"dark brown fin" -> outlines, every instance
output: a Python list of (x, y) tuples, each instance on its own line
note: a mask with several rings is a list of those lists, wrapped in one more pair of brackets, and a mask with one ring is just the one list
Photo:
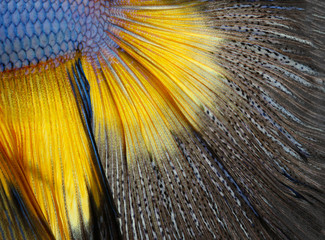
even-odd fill
[(82, 58), (82, 64), (89, 82), (93, 117), (93, 131), (104, 168), (110, 183), (121, 219), (122, 232), (126, 239), (190, 239), (321, 239), (324, 235), (324, 211), (325, 101), (323, 49), (324, 31), (320, 9), (325, 9), (322, 1), (152, 1), (119, 1), (107, 5), (107, 38), (111, 40), (92, 58)]

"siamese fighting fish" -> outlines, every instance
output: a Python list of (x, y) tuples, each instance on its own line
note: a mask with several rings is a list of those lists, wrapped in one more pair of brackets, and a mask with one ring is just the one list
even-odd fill
[(0, 0), (0, 239), (192, 239), (325, 239), (325, 0), (50, 0)]

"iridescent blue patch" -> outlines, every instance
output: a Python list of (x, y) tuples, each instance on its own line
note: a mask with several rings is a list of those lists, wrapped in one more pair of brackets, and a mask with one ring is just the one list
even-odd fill
[[(83, 46), (84, 49), (98, 49), (99, 40), (105, 38), (97, 34), (104, 35), (103, 31), (96, 31), (99, 27), (99, 22), (98, 18), (100, 14), (105, 8), (99, 1), (79, 0), (76, 1), (72, 0), (51, 0), (47, 1), (39, 0), (31, 0), (27, 1), (19, 0), (13, 0), (9, 1), (0, 1), (0, 71), (13, 69), (35, 64), (56, 58), (61, 56), (74, 54), (78, 46)], [(96, 35), (96, 41), (90, 39)]]

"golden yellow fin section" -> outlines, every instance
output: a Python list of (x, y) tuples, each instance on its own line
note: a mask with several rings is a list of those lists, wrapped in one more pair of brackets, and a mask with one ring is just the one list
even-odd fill
[[(15, 160), (23, 173), (14, 175), (18, 182), (29, 186), (36, 202), (40, 209), (34, 214), (43, 215), (54, 236), (59, 239), (80, 238), (89, 237), (93, 232), (92, 210), (104, 212), (101, 205), (103, 194), (103, 185), (101, 177), (98, 172), (98, 167), (94, 162), (94, 152), (85, 130), (85, 126), (69, 81), (68, 73), (73, 67), (74, 61), (69, 61), (59, 66), (46, 69), (41, 67), (33, 69), (31, 73), (26, 74), (24, 69), (14, 72), (4, 72), (0, 78), (0, 106), (3, 106), (3, 114), (8, 122), (12, 127), (12, 133), (16, 142), (16, 147), (10, 144), (2, 145), (2, 150), (11, 154), (4, 157), (6, 162)], [(1, 143), (6, 143), (7, 139), (1, 139)], [(31, 201), (30, 196), (22, 196)], [(8, 132), (5, 136), (11, 137)]]
[(21, 163), (20, 158), (18, 153), (17, 140), (12, 128), (6, 121), (0, 106), (0, 210), (0, 239), (26, 239), (39, 238), (54, 239), (43, 214), (39, 206), (31, 189), (26, 180), (26, 176), (23, 169), (20, 164)]
[(201, 5), (200, 1), (180, 1), (179, 4), (167, 5), (168, 1), (153, 1), (141, 2), (141, 6), (135, 1), (128, 1), (127, 6), (120, 3), (107, 9), (107, 16), (110, 23), (106, 33), (113, 42), (115, 47), (103, 47), (95, 59), (83, 59), (83, 64), (86, 76), (89, 81), (94, 115), (94, 124), (95, 132), (102, 158), (108, 153), (118, 156), (124, 156), (128, 159), (147, 157), (148, 152), (158, 159), (164, 156), (166, 150), (173, 152), (176, 147), (172, 133), (183, 131), (189, 124), (196, 129), (201, 128), (198, 114), (204, 106), (211, 106), (216, 92), (220, 91), (222, 84), (218, 84), (218, 79), (223, 78), (223, 71), (215, 64), (212, 52), (216, 50), (214, 45), (223, 40), (218, 33), (207, 27), (204, 16), (197, 11)]

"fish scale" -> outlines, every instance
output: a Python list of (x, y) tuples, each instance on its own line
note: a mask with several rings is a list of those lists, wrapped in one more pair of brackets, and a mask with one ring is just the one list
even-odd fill
[(92, 1), (88, 0), (82, 1), (61, 1), (52, 0), (48, 1), (37, 0), (25, 1), (14, 0), (16, 1), (0, 1), (0, 72), (7, 70), (16, 69), (51, 60), (56, 60), (60, 57), (72, 57), (76, 50), (81, 48), (85, 51), (90, 48), (95, 51), (101, 39), (104, 39), (103, 31), (98, 31), (99, 26), (99, 22), (96, 18), (101, 15), (105, 8), (99, 1)]

